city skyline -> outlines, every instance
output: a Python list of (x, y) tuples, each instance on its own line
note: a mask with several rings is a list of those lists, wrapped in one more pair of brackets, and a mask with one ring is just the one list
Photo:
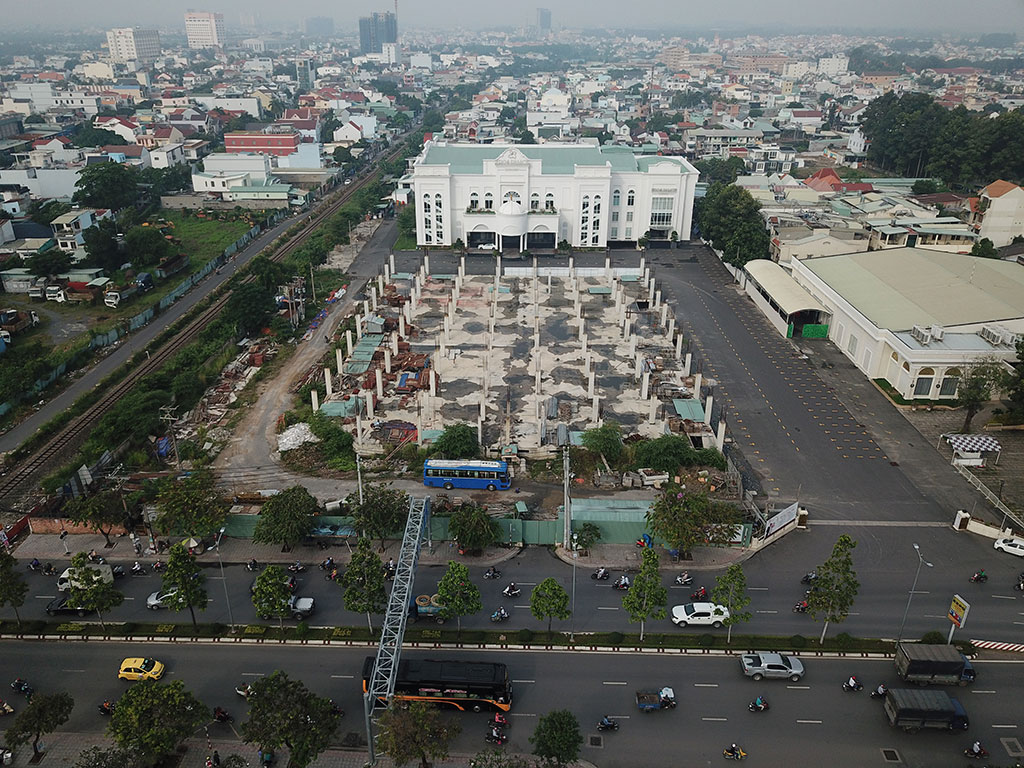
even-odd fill
[[(878, 0), (868, 0), (854, 7), (826, 7), (803, 0), (791, 0), (774, 5), (767, 19), (763, 6), (750, 0), (727, 0), (714, 6), (683, 9), (670, 0), (652, 0), (622, 16), (620, 7), (609, 0), (546, 0), (556, 27), (675, 30), (702, 27), (740, 30), (744, 27), (846, 30), (886, 29), (925, 34), (937, 32), (972, 33), (1024, 28), (1024, 5), (1016, 0), (994, 0), (982, 6), (968, 6), (953, 0), (914, 1), (894, 4)], [(280, 5), (242, 0), (220, 0), (203, 5), (191, 0), (171, 0), (141, 12), (138, 4), (122, 0), (92, 3), (53, 0), (44, 19), (32, 5), (14, 5), (4, 10), (8, 29), (37, 27), (59, 23), (53, 28), (129, 26), (173, 27), (181, 24), (187, 10), (223, 13), (228, 26), (238, 26), (242, 15), (256, 14), (265, 24), (300, 28), (306, 17), (319, 15), (333, 18), (343, 30), (355, 30), (359, 17), (395, 9), (393, 3), (384, 1), (332, 3), (325, 0), (313, 0), (281, 10)], [(536, 5), (509, 7), (473, 4), (460, 0), (438, 0), (427, 8), (413, 4), (401, 5), (398, 11), (405, 28), (437, 29), (446, 19), (455, 20), (460, 28), (527, 27), (536, 24)]]

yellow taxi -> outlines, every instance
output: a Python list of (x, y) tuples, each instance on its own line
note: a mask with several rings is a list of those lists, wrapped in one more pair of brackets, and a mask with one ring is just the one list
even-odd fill
[(137, 657), (124, 659), (120, 666), (118, 678), (128, 680), (159, 680), (165, 672), (165, 664), (154, 659)]

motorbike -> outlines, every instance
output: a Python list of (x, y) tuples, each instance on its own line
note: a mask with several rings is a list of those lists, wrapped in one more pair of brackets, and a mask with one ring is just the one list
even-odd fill
[(756, 699), (748, 704), (748, 710), (751, 712), (760, 712), (767, 711), (770, 707), (768, 700), (762, 696), (759, 704)]
[(33, 559), (28, 565), (29, 570), (36, 572), (40, 572), (42, 569), (42, 565), (38, 559)]
[(0, 716), (14, 713), (14, 708), (4, 700), (0, 699)]
[(983, 571), (979, 571), (970, 576), (970, 582), (975, 583), (985, 583), (988, 579), (988, 575)]
[(128, 572), (133, 576), (143, 576), (147, 575), (146, 569), (140, 566), (136, 567), (133, 566)]
[(245, 683), (237, 686), (234, 689), (236, 694), (240, 696), (244, 699), (248, 699), (252, 694), (252, 689), (249, 684)]
[(154, 572), (159, 572), (165, 569), (166, 565), (162, 561), (158, 560), (154, 562), (152, 567)]
[(489, 723), (490, 726), (495, 726), (501, 729), (507, 728), (512, 724), (501, 712), (495, 712), (493, 719)]
[(483, 574), (484, 579), (497, 579), (501, 577), (501, 572), (495, 568), (491, 568)]
[(873, 699), (880, 699), (884, 698), (887, 691), (887, 687), (882, 683), (879, 687), (870, 692), (870, 697)]
[(962, 751), (965, 757), (979, 759), (985, 759), (989, 757), (989, 752), (984, 747), (980, 747), (979, 751), (975, 752), (970, 746)]
[(214, 709), (213, 716), (214, 721), (220, 723), (229, 723), (233, 722), (233, 717), (225, 710), (219, 707)]
[(502, 609), (499, 609), (492, 613), (490, 618), (492, 622), (501, 622), (509, 618), (509, 614)]
[(706, 600), (708, 595), (706, 590), (703, 586), (699, 589), (691, 594), (691, 600), (700, 601)]
[(259, 563), (254, 559), (252, 559), (246, 563), (246, 570), (252, 572), (257, 572), (260, 568)]
[(805, 574), (801, 579), (801, 584), (812, 584), (817, 578), (816, 571), (812, 571)]
[(296, 562), (287, 566), (287, 570), (292, 573), (300, 573), (305, 571), (307, 569), (300, 562)]
[(612, 588), (616, 590), (622, 590), (624, 591), (629, 589), (630, 585), (628, 582), (618, 581), (612, 584)]
[(330, 571), (334, 569), (335, 565), (332, 557), (330, 557), (319, 563), (318, 567), (322, 570)]
[(28, 682), (21, 678), (17, 678), (9, 685), (12, 689), (29, 697), (33, 693), (33, 689)]
[(605, 568), (601, 567), (591, 574), (591, 578), (595, 580), (608, 580), (610, 577), (610, 572)]
[(504, 745), (508, 741), (508, 737), (503, 732), (499, 731), (496, 733), (490, 729), (485, 736), (485, 742), (500, 746)]
[(1020, 591), (1024, 591), (1024, 580), (1019, 581), (1014, 587), (1014, 589)]
[(693, 577), (688, 574), (689, 573), (684, 572), (675, 578), (675, 584), (683, 586), (687, 586), (691, 585), (693, 581)]
[(809, 606), (807, 601), (803, 600), (793, 605), (793, 612), (800, 613), (806, 613)]
[(336, 581), (340, 575), (340, 574), (337, 568), (333, 568), (331, 571), (325, 574), (324, 579), (330, 581)]
[(852, 678), (853, 683), (852, 686), (850, 680), (844, 681), (842, 686), (844, 691), (849, 692), (858, 692), (863, 690), (863, 684), (855, 677)]
[(520, 596), (521, 591), (518, 587), (514, 588), (510, 586), (503, 589), (503, 594), (507, 597), (512, 598)]
[(747, 754), (739, 747), (734, 745), (733, 748), (727, 748), (723, 750), (723, 755), (726, 759), (733, 760), (742, 760), (746, 758)]
[(99, 714), (105, 716), (109, 716), (113, 714), (115, 708), (115, 704), (108, 702), (103, 702), (97, 706)]
[(337, 706), (333, 700), (329, 700), (330, 702), (330, 712), (333, 716), (338, 717), (344, 717), (345, 713), (344, 710)]
[(598, 721), (596, 726), (598, 731), (617, 731), (619, 727), (618, 722), (608, 718)]
[(95, 550), (89, 553), (88, 558), (89, 562), (94, 563), (101, 564), (105, 564), (106, 560), (101, 556), (97, 554)]
[(58, 572), (49, 562), (43, 567), (43, 574), (49, 576), (56, 576)]

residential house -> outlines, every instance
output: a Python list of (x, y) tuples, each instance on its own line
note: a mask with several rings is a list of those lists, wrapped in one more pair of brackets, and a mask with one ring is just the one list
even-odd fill
[(111, 212), (105, 209), (77, 208), (56, 218), (50, 224), (58, 248), (71, 255), (75, 262), (82, 260), (86, 255), (84, 247), (84, 232), (102, 220), (112, 218)]
[(138, 136), (143, 133), (143, 128), (137, 123), (120, 116), (97, 116), (93, 121), (93, 127), (99, 129), (107, 130), (116, 134), (125, 141), (131, 143), (136, 143)]
[(1024, 188), (1003, 180), (997, 180), (985, 187), (978, 198), (971, 198), (972, 205), (968, 221), (979, 237), (988, 238), (998, 247), (1010, 244), (1014, 237), (1024, 234)]
[(186, 163), (184, 144), (180, 143), (169, 143), (149, 150), (151, 165), (155, 168), (168, 168)]

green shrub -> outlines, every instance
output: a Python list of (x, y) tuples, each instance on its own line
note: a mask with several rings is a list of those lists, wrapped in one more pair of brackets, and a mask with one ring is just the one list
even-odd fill
[(799, 634), (797, 634), (790, 637), (789, 641), (792, 648), (797, 649), (805, 648), (807, 645), (807, 638)]
[(701, 635), (697, 638), (697, 642), (700, 646), (705, 648), (713, 646), (715, 644), (716, 640), (715, 636), (707, 633)]
[(621, 645), (624, 640), (624, 635), (618, 631), (609, 633), (607, 637), (608, 641), (611, 645), (616, 646)]
[(520, 644), (527, 644), (531, 642), (534, 635), (533, 631), (527, 628), (522, 628), (517, 633), (517, 638)]
[(131, 622), (127, 622), (123, 624), (121, 628), (124, 635), (127, 636), (133, 635), (136, 631), (138, 627), (136, 623)]
[(922, 644), (935, 645), (945, 644), (945, 638), (941, 632), (933, 630), (925, 633), (921, 638), (919, 642)]
[(847, 633), (843, 632), (836, 636), (834, 640), (836, 647), (843, 649), (847, 649), (853, 646), (856, 642), (854, 638)]
[(481, 630), (466, 630), (462, 632), (462, 638), (463, 642), (474, 643), (482, 642), (485, 638), (485, 631)]
[(310, 628), (307, 622), (301, 620), (297, 625), (294, 630), (294, 634), (296, 638), (301, 639), (306, 638), (310, 633)]

